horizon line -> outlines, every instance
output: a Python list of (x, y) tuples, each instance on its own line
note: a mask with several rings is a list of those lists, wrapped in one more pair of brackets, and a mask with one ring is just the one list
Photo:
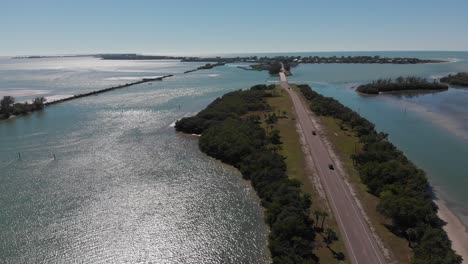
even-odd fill
[(211, 53), (207, 52), (189, 52), (185, 53), (181, 52), (94, 52), (72, 53), (47, 53), (25, 54), (20, 54), (0, 55), (0, 57), (10, 57), (33, 56), (79, 56), (107, 54), (135, 54), (139, 55), (164, 56), (192, 56), (194, 57), (206, 55), (238, 54), (258, 54), (281, 53), (331, 53), (335, 52), (339, 53), (348, 52), (468, 52), (468, 50), (415, 50), (410, 49), (406, 50), (338, 50), (306, 51), (283, 51), (241, 52), (215, 52)]

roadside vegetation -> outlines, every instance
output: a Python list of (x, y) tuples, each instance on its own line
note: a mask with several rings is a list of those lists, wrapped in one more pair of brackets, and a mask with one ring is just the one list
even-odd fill
[(428, 82), (426, 79), (417, 77), (399, 77), (394, 80), (390, 79), (380, 79), (376, 81), (372, 81), (371, 83), (358, 86), (356, 90), (361, 93), (370, 94), (378, 94), (381, 92), (389, 92), (401, 91), (420, 90), (424, 91), (441, 90), (447, 90), (448, 86), (444, 84), (439, 83), (434, 80), (433, 82)]
[(462, 72), (461, 72), (454, 75), (449, 75), (440, 79), (440, 82), (445, 83), (447, 83), (451, 85), (462, 86), (468, 86), (468, 73)]
[(44, 104), (47, 100), (43, 97), (38, 97), (34, 99), (31, 103), (27, 102), (23, 103), (15, 103), (15, 98), (11, 96), (4, 96), (0, 101), (0, 120), (9, 118), (11, 116), (25, 115), (31, 112), (41, 110), (44, 108)]
[(287, 174), (289, 178), (298, 180), (302, 183), (301, 188), (304, 192), (310, 194), (311, 198), (313, 202), (308, 216), (314, 220), (314, 227), (317, 236), (315, 240), (315, 249), (314, 253), (319, 257), (320, 263), (339, 263), (341, 264), (350, 263), (349, 259), (345, 255), (346, 251), (343, 238), (339, 231), (339, 227), (333, 214), (328, 207), (327, 201), (323, 194), (319, 194), (319, 189), (314, 180), (314, 168), (307, 166), (305, 155), (302, 146), (299, 133), (296, 127), (296, 116), (292, 101), (288, 93), (278, 85), (272, 92), (274, 96), (266, 98), (266, 101), (271, 108), (269, 113), (259, 112), (261, 119), (261, 126), (275, 134), (277, 130), (282, 143), (279, 152), (285, 159), (287, 170)]
[[(265, 209), (265, 221), (270, 228), (269, 239), (269, 247), (273, 263), (318, 263), (319, 259), (314, 253), (316, 234), (314, 227), (317, 223), (310, 218), (311, 196), (303, 192), (300, 181), (288, 177), (288, 171), (285, 159), (280, 153), (282, 139), (277, 129), (271, 129), (271, 125), (277, 122), (281, 115), (274, 113), (265, 98), (274, 96), (271, 90), (276, 86), (257, 85), (248, 90), (241, 90), (229, 93), (211, 103), (207, 108), (193, 117), (184, 118), (177, 122), (175, 127), (177, 131), (200, 134), (199, 147), (205, 153), (239, 169), (245, 179), (250, 180), (253, 187), (261, 199), (262, 205)], [(325, 233), (326, 240), (329, 245), (336, 240), (336, 234), (332, 230)], [(270, 111), (263, 120), (267, 120), (269, 129), (264, 128), (265, 124), (261, 124), (261, 117), (256, 113)]]
[(437, 215), (437, 207), (433, 201), (433, 194), (424, 172), (418, 168), (399, 150), (387, 140), (387, 134), (376, 131), (373, 124), (349, 108), (343, 105), (333, 98), (323, 96), (315, 92), (307, 85), (298, 85), (304, 97), (311, 103), (311, 110), (319, 116), (332, 117), (339, 120), (357, 136), (362, 147), (356, 153), (351, 155), (355, 167), (359, 173), (362, 181), (367, 187), (367, 191), (378, 199), (377, 210), (385, 217), (391, 219), (388, 229), (397, 235), (406, 239), (409, 245), (413, 250), (412, 264), (460, 264), (463, 260), (451, 249), (451, 242), (443, 228), (444, 223)]
[(324, 135), (331, 144), (340, 160), (346, 172), (348, 179), (357, 195), (361, 204), (375, 231), (384, 244), (384, 246), (387, 250), (388, 263), (394, 263), (407, 264), (411, 263), (412, 251), (406, 239), (391, 232), (387, 227), (392, 223), (391, 220), (379, 213), (377, 209), (379, 198), (369, 193), (367, 187), (362, 181), (352, 158), (353, 154), (361, 151), (363, 144), (359, 142), (359, 139), (350, 127), (346, 126), (339, 120), (335, 118), (327, 116), (321, 116), (319, 117)]

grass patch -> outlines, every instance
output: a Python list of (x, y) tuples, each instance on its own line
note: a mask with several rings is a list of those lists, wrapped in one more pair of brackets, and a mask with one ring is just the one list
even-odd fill
[[(299, 134), (296, 129), (296, 118), (292, 102), (287, 92), (278, 86), (273, 92), (274, 96), (266, 99), (267, 103), (272, 107), (272, 111), (280, 116), (276, 124), (272, 124), (272, 128), (280, 131), (281, 139), (282, 143), (280, 152), (286, 159), (288, 177), (298, 180), (303, 183), (302, 189), (311, 195), (312, 200), (311, 215), (311, 219), (315, 219), (314, 210), (326, 211), (323, 205), (327, 203), (317, 192), (312, 181), (307, 177), (313, 173), (307, 169), (305, 157), (303, 152)], [(337, 232), (339, 240), (333, 243), (330, 247), (334, 252), (343, 252), (346, 256), (344, 262), (340, 262), (336, 259), (323, 241), (322, 234), (317, 232), (315, 253), (320, 259), (320, 263), (350, 263), (343, 241), (343, 237), (333, 216), (329, 216), (325, 222), (325, 226), (331, 228)], [(264, 113), (260, 114), (262, 122), (262, 126), (269, 131), (269, 128), (265, 121)]]
[(362, 148), (362, 144), (360, 144), (358, 139), (351, 130), (340, 125), (340, 121), (334, 118), (321, 116), (320, 119), (327, 138), (332, 145), (336, 153), (339, 157), (356, 192), (379, 237), (383, 240), (385, 247), (391, 251), (391, 261), (398, 263), (411, 263), (412, 251), (408, 246), (408, 242), (403, 238), (399, 237), (391, 232), (386, 228), (385, 224), (389, 224), (388, 220), (379, 213), (377, 211), (378, 198), (367, 192), (367, 187), (362, 182), (360, 178), (359, 173), (353, 165), (351, 156), (355, 151), (359, 152)]

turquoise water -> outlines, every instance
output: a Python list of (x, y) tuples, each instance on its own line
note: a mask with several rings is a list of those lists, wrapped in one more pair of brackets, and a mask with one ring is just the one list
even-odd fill
[[(173, 61), (103, 61), (91, 58), (15, 60), (0, 57), (0, 95), (13, 94), (21, 101), (38, 96), (45, 96), (52, 99), (120, 84), (148, 76), (177, 75), (164, 81), (135, 86), (50, 107), (45, 111), (14, 119), (0, 122), (0, 263), (28, 263), (35, 262), (58, 263), (68, 262), (103, 263), (113, 262), (146, 263), (264, 263), (268, 261), (267, 234), (260, 205), (248, 182), (243, 181), (236, 170), (207, 157), (198, 151), (196, 138), (175, 133), (171, 124), (180, 117), (193, 114), (202, 109), (215, 98), (229, 91), (248, 87), (257, 83), (278, 82), (264, 72), (245, 71), (230, 65), (184, 75), (179, 74), (201, 64)], [(376, 78), (415, 75), (433, 78), (449, 73), (468, 70), (468, 52), (409, 52), (359, 53), (310, 53), (298, 55), (376, 55), (450, 59), (453, 63), (418, 65), (302, 65), (293, 69), (292, 82), (308, 83), (320, 93), (335, 97), (376, 124), (378, 129), (390, 133), (390, 139), (414, 161), (426, 171), (439, 196), (448, 201), (451, 208), (467, 223), (468, 207), (468, 176), (464, 166), (468, 160), (468, 89), (450, 89), (446, 92), (413, 96), (382, 95), (376, 98), (357, 95), (351, 87)]]

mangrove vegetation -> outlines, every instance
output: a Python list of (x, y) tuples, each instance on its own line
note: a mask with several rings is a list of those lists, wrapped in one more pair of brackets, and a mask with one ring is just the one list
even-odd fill
[(460, 86), (464, 86), (468, 87), (468, 73), (462, 72), (461, 72), (454, 75), (451, 74), (445, 77), (440, 78), (440, 82), (445, 83), (447, 83), (451, 85)]
[[(250, 180), (253, 187), (261, 199), (261, 203), (265, 210), (265, 221), (270, 228), (269, 239), (269, 247), (273, 263), (318, 263), (318, 259), (314, 253), (314, 240), (316, 235), (313, 220), (309, 218), (311, 202), (310, 196), (301, 191), (300, 182), (287, 178), (285, 158), (278, 153), (278, 148), (281, 143), (281, 136), (274, 130), (268, 133), (261, 127), (259, 113), (270, 110), (270, 106), (265, 102), (265, 98), (273, 95), (268, 90), (275, 86), (257, 85), (248, 90), (242, 90), (231, 92), (217, 99), (196, 115), (192, 117), (184, 118), (176, 122), (175, 129), (186, 133), (201, 134), (199, 145), (201, 151), (212, 157), (216, 158), (239, 169), (245, 179)], [(335, 234), (330, 233), (329, 240), (331, 244), (335, 239)], [(274, 116), (270, 120), (274, 122)]]
[(418, 90), (419, 91), (426, 91), (445, 90), (449, 89), (447, 85), (436, 82), (437, 81), (430, 82), (423, 78), (410, 76), (408, 77), (399, 77), (395, 79), (381, 79), (371, 82), (371, 83), (358, 86), (356, 90), (361, 93), (370, 94), (378, 94), (382, 92), (412, 91)]
[(11, 96), (4, 96), (0, 101), (0, 120), (4, 119), (8, 119), (9, 117), (14, 116), (25, 115), (34, 111), (43, 110), (46, 100), (44, 97), (37, 97), (31, 102), (15, 103), (15, 98)]

